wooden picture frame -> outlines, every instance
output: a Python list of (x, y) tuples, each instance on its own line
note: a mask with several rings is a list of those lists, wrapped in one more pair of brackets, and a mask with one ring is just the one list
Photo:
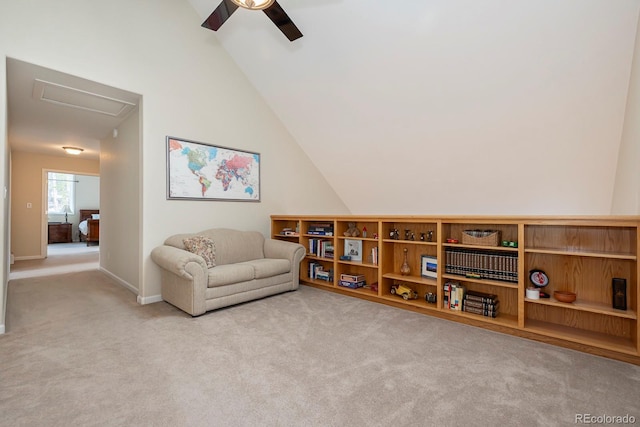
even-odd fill
[(166, 141), (167, 171), (167, 200), (215, 200), (260, 202), (260, 153), (241, 150), (193, 141), (175, 137), (167, 136)]

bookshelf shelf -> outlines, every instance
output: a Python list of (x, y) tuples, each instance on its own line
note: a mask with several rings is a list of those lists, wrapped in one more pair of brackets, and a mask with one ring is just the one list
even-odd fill
[(543, 298), (536, 300), (525, 298), (525, 302), (533, 304), (539, 304), (558, 307), (565, 309), (583, 311), (611, 316), (637, 320), (637, 313), (633, 310), (616, 310), (611, 307), (601, 303), (588, 302), (578, 299), (572, 303), (565, 303), (558, 301), (555, 298), (552, 297), (548, 298)]
[(381, 277), (385, 278), (400, 281), (413, 283), (426, 285), (437, 286), (437, 279), (426, 278), (419, 276), (408, 276), (402, 275), (398, 273), (386, 273)]
[(449, 310), (446, 310), (447, 313), (464, 318), (469, 319), (485, 322), (511, 328), (516, 328), (518, 323), (517, 316), (508, 314), (500, 314), (495, 318), (465, 312)]
[(401, 303), (401, 304), (421, 309), (432, 310), (437, 310), (436, 304), (428, 303), (423, 299), (409, 300), (405, 300), (398, 296), (390, 295), (385, 295), (380, 297), (380, 299), (394, 303)]
[(379, 268), (379, 265), (362, 262), (348, 261), (341, 260), (336, 261), (340, 264), (365, 267), (371, 268), (375, 268), (375, 269)]
[(637, 256), (633, 254), (621, 253), (606, 253), (600, 252), (567, 250), (548, 248), (529, 248), (525, 249), (525, 253), (534, 253), (554, 255), (561, 255), (582, 257), (605, 258), (637, 261)]
[[(301, 243), (310, 252), (316, 240), (327, 240), (332, 258), (309, 253), (301, 265), (301, 283), (475, 326), (529, 338), (640, 365), (640, 290), (638, 284), (640, 273), (638, 264), (640, 216), (561, 217), (545, 216), (386, 216), (272, 215), (271, 220), (272, 238)], [(543, 270), (550, 280), (544, 291), (552, 295), (556, 289), (576, 292), (578, 299), (572, 303), (562, 303), (553, 298), (527, 299), (525, 290), (530, 284), (529, 273), (533, 270)], [(625, 284), (626, 310), (613, 309), (612, 279)], [(367, 287), (353, 289), (339, 285), (342, 274), (363, 277)], [(390, 291), (400, 286), (409, 287), (419, 298), (406, 300)], [(332, 281), (312, 279), (317, 267), (329, 273)], [(348, 246), (349, 253), (355, 246), (358, 260), (340, 260)], [(452, 294), (462, 310), (452, 310), (447, 305)], [(409, 269), (409, 275), (399, 274), (406, 258)], [(498, 313), (495, 318), (483, 315), (494, 311)], [(435, 303), (426, 302), (427, 293)], [(435, 278), (422, 277), (434, 273)], [(357, 235), (351, 235), (355, 226)]]
[(601, 333), (559, 325), (553, 323), (541, 321), (529, 321), (524, 329), (527, 331), (554, 338), (586, 345), (605, 349), (630, 355), (638, 355), (638, 350), (632, 341), (627, 338), (613, 336), (609, 334)]
[(413, 245), (436, 246), (437, 246), (437, 242), (418, 241), (406, 240), (405, 240), (383, 239), (383, 242), (388, 243), (399, 243)]

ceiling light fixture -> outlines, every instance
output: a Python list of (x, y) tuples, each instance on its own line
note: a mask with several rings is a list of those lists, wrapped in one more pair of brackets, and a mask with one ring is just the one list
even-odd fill
[(262, 10), (267, 8), (273, 4), (275, 0), (232, 0), (232, 2), (241, 7), (246, 9), (255, 10)]
[(68, 154), (77, 155), (81, 154), (84, 150), (82, 148), (67, 146), (63, 146), (65, 147), (62, 147)]

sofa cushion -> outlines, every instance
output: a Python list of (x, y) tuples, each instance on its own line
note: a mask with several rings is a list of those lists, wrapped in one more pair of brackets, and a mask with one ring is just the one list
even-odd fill
[(245, 262), (239, 264), (246, 265), (250, 265), (254, 269), (255, 275), (255, 279), (260, 279), (275, 276), (281, 274), (288, 273), (291, 269), (290, 261), (286, 259), (270, 259), (264, 258)]
[(228, 285), (253, 280), (255, 276), (255, 269), (250, 265), (240, 263), (240, 264), (219, 265), (208, 270), (208, 287), (214, 287)]
[(204, 259), (206, 264), (208, 268), (216, 267), (216, 262), (215, 247), (214, 242), (210, 239), (206, 237), (202, 236), (196, 236), (192, 237), (183, 239), (183, 243), (186, 249), (191, 252), (200, 256)]

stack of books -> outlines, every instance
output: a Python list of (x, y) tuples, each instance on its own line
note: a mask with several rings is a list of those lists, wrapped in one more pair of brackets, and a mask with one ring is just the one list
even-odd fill
[(283, 228), (281, 232), (280, 231), (280, 235), (287, 236), (297, 236), (300, 234), (291, 228)]
[(364, 287), (366, 284), (365, 276), (360, 274), (349, 274), (343, 273), (340, 277), (339, 285), (345, 287), (353, 289)]
[(332, 223), (310, 223), (308, 229), (308, 234), (313, 235), (317, 235), (334, 236), (334, 228)]
[(497, 317), (499, 308), (499, 301), (497, 295), (470, 290), (466, 292), (464, 299), (463, 306), (464, 311), (467, 312), (493, 318)]

